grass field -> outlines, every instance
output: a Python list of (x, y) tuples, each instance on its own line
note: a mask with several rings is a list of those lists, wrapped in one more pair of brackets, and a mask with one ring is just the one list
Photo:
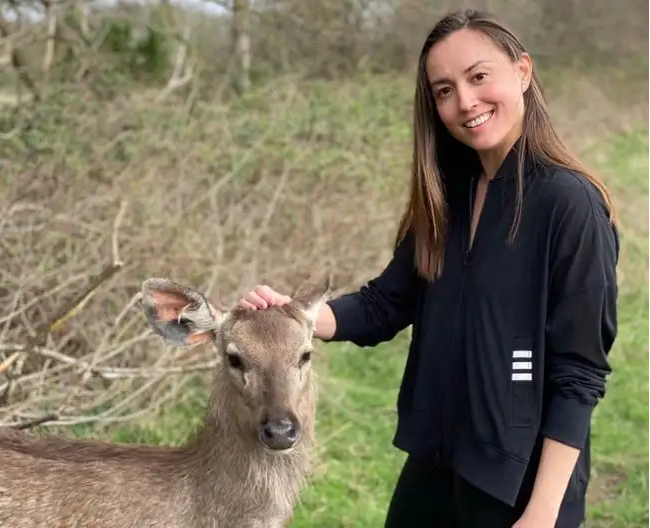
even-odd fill
[[(634, 133), (606, 138), (587, 152), (588, 159), (610, 181), (618, 200), (621, 214), (622, 250), (621, 262), (620, 333), (611, 356), (614, 369), (606, 398), (596, 410), (593, 433), (593, 478), (590, 493), (589, 515), (591, 527), (639, 527), (648, 525), (648, 295), (647, 282), (648, 256), (647, 207), (648, 185), (648, 137), (646, 129)], [(403, 456), (391, 444), (395, 421), (394, 405), (409, 336), (405, 332), (390, 343), (363, 350), (347, 344), (320, 345), (321, 393), (318, 426), (320, 448), (318, 469), (297, 510), (292, 527), (380, 527)], [(115, 431), (112, 436), (115, 440), (159, 443), (178, 442), (196, 425), (203, 404), (201, 390), (189, 392), (183, 402), (167, 410), (151, 425), (127, 427)]]
[[(620, 209), (622, 244), (620, 275), (619, 335), (611, 357), (614, 370), (606, 398), (595, 412), (593, 435), (593, 475), (590, 496), (588, 526), (601, 528), (648, 526), (648, 202), (648, 129), (642, 128), (628, 133), (603, 136), (583, 154), (584, 160), (602, 173), (613, 190)], [(349, 344), (320, 344), (316, 367), (319, 371), (321, 382), (318, 430), (319, 447), (317, 470), (296, 511), (292, 527), (347, 528), (381, 527), (385, 511), (404, 456), (391, 446), (395, 423), (395, 402), (408, 344), (408, 332), (404, 332), (393, 341), (374, 348), (361, 350)], [(393, 153), (378, 155), (379, 148), (402, 141), (409, 131), (402, 112), (410, 102), (410, 97), (386, 95), (377, 96), (378, 91), (366, 90), (359, 94), (350, 89), (364, 103), (350, 107), (325, 107), (315, 103), (315, 111), (322, 108), (323, 118), (343, 141), (330, 145), (332, 150), (320, 149), (314, 163), (331, 173), (348, 168), (375, 175), (377, 186), (391, 188), (397, 180), (404, 181), (402, 171), (408, 161)], [(194, 384), (184, 393), (182, 401), (165, 408), (158, 416), (108, 431), (108, 437), (117, 441), (159, 443), (180, 443), (197, 425), (202, 414), (205, 394), (200, 384)], [(354, 164), (336, 166), (337, 160), (345, 159), (351, 148), (355, 149)], [(102, 434), (96, 429), (79, 427), (72, 430), (76, 435)], [(365, 133), (358, 135), (356, 127), (363, 127)]]

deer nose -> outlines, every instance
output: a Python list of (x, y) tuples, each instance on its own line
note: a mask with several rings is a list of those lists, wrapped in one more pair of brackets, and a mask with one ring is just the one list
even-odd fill
[(286, 450), (294, 446), (300, 438), (300, 432), (294, 420), (285, 418), (277, 420), (267, 420), (263, 422), (259, 436), (261, 441), (270, 449), (278, 451)]

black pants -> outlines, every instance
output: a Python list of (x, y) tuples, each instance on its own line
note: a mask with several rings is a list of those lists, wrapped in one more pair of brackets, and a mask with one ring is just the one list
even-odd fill
[[(409, 457), (399, 477), (387, 514), (385, 528), (511, 528), (523, 513), (527, 500), (521, 500), (513, 508), (470, 484), (450, 471), (436, 466), (431, 461)], [(560, 512), (556, 528), (578, 528), (582, 520), (582, 502), (574, 505), (564, 505)]]

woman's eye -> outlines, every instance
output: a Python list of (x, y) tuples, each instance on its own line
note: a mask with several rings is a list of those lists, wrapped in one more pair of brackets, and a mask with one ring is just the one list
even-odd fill
[(238, 354), (234, 353), (227, 353), (226, 356), (230, 367), (236, 369), (243, 369), (243, 363), (240, 356)]
[(479, 81), (480, 82), (484, 80), (487, 76), (487, 74), (483, 72), (482, 73), (478, 73), (474, 76), (475, 80)]
[(302, 352), (299, 363), (299, 367), (301, 367), (305, 364), (310, 361), (312, 352), (311, 351), (307, 351), (303, 353)]

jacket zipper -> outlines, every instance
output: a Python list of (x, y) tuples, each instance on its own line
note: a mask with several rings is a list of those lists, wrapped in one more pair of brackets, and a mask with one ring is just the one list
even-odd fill
[(469, 214), (468, 212), (469, 221), (467, 233), (467, 239), (465, 245), (464, 252), (463, 267), (467, 266), (471, 259), (473, 248), (476, 242), (476, 239), (487, 202), (491, 180), (488, 180), (482, 206), (477, 221), (476, 229), (474, 233), (473, 242), (472, 239), (472, 225), (475, 194), (475, 179), (473, 176), (470, 181), (469, 198)]
[[(456, 339), (457, 333), (458, 318), (462, 307), (465, 287), (465, 282), (466, 268), (470, 261), (471, 253), (471, 228), (473, 212), (474, 190), (475, 178), (472, 177), (470, 181), (469, 196), (469, 218), (468, 231), (461, 231), (461, 249), (463, 256), (458, 299), (451, 323), (449, 337), (449, 345), (464, 346)], [(446, 390), (440, 394), (440, 404), (438, 407), (438, 416), (442, 423), (442, 428), (438, 435), (434, 456), (437, 462), (440, 458), (442, 450), (449, 452), (449, 447), (446, 442), (455, 440), (455, 424), (449, 423), (450, 418), (445, 410), (447, 406), (445, 400)], [(460, 372), (464, 371), (466, 363), (464, 355), (457, 366)], [(452, 425), (452, 430), (448, 432), (453, 436), (448, 440), (445, 435), (447, 425)], [(465, 375), (462, 373), (462, 380), (465, 381)]]
[(472, 239), (471, 228), (472, 230), (472, 221), (474, 205), (474, 193), (475, 177), (470, 178), (469, 192), (468, 223), (467, 238), (464, 242), (463, 247), (464, 254), (463, 263), (463, 267), (467, 266), (471, 257)]
[[(451, 328), (452, 336), (458, 335), (457, 327), (459, 314), (465, 298), (465, 287), (467, 268), (471, 261), (472, 255), (472, 250), (476, 241), (476, 237), (481, 219), (487, 199), (487, 189), (477, 223), (476, 231), (474, 233), (474, 240), (472, 243), (472, 224), (474, 208), (476, 178), (472, 177), (470, 181), (469, 192), (468, 225), (467, 231), (465, 231), (464, 242), (462, 249), (464, 253), (460, 280), (459, 295), (459, 299), (453, 319)], [(456, 341), (456, 346), (460, 347), (461, 353), (456, 366), (460, 376), (455, 380), (461, 388), (468, 383), (466, 374), (467, 362), (464, 339), (461, 335), (460, 341)], [(457, 427), (463, 425), (454, 420), (450, 433), (452, 434), (452, 441), (456, 441)], [(463, 392), (459, 402), (458, 400), (454, 403), (466, 406), (468, 402), (464, 401), (467, 395)]]

